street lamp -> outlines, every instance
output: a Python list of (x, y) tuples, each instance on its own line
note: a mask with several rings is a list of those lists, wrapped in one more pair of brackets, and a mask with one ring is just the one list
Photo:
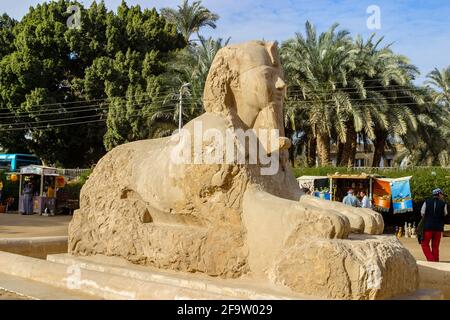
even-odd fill
[(189, 86), (191, 84), (189, 83), (185, 83), (180, 87), (179, 98), (179, 132), (181, 132), (182, 124), (182, 110), (183, 112), (182, 106), (183, 90)]

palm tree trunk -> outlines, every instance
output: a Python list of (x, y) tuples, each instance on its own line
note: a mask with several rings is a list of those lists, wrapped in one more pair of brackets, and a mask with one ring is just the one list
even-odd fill
[(342, 158), (344, 147), (345, 144), (341, 142), (338, 142), (337, 145), (336, 163), (337, 166), (339, 166), (341, 165)]
[(312, 136), (307, 139), (306, 151), (307, 165), (309, 167), (314, 167), (316, 163), (316, 147), (317, 149), (316, 142), (316, 138)]
[[(291, 166), (294, 167), (296, 152), (297, 149), (296, 146), (292, 145), (291, 146), (288, 151), (289, 155), (289, 159), (291, 163)], [(292, 142), (292, 137), (294, 132), (289, 127), (285, 127), (285, 136), (291, 139)]]
[(322, 166), (329, 166), (330, 164), (330, 138), (327, 134), (319, 133), (317, 136), (317, 152), (319, 159), (319, 165)]
[(378, 134), (374, 142), (374, 152), (372, 164), (372, 167), (379, 167), (381, 159), (384, 154), (385, 146), (387, 135), (383, 134), (379, 135)]
[(350, 155), (348, 161), (348, 167), (353, 167), (355, 162), (357, 150), (357, 137), (355, 132), (355, 136), (351, 143), (350, 150)]
[(355, 159), (356, 155), (357, 139), (357, 135), (354, 127), (352, 123), (350, 123), (347, 130), (346, 135), (346, 141), (343, 147), (342, 153), (341, 160), (339, 163), (340, 166), (352, 167), (354, 164)]

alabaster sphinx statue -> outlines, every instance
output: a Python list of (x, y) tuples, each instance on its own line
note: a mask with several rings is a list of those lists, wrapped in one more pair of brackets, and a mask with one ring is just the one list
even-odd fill
[[(206, 113), (185, 125), (183, 129), (170, 137), (132, 142), (116, 147), (101, 159), (81, 191), (80, 209), (75, 212), (69, 230), (69, 253), (80, 256), (97, 255), (119, 256), (137, 264), (188, 273), (199, 273), (222, 278), (249, 278), (289, 288), (293, 292), (319, 298), (346, 299), (383, 299), (413, 292), (418, 288), (418, 273), (415, 260), (396, 238), (382, 235), (384, 226), (382, 216), (369, 209), (354, 208), (302, 194), (290, 167), (287, 152), (291, 141), (284, 136), (283, 115), (283, 102), (286, 86), (276, 44), (271, 42), (253, 41), (224, 47), (216, 55), (206, 81), (203, 100)], [(227, 149), (220, 146), (223, 141), (232, 141), (236, 147), (240, 139), (217, 139), (217, 132), (226, 136), (238, 132), (248, 133), (243, 152), (237, 152), (230, 158)], [(266, 155), (266, 163), (258, 159), (251, 161), (250, 141), (257, 139), (258, 154)], [(280, 135), (262, 137), (260, 133), (275, 131)], [(209, 130), (215, 131), (209, 138), (201, 135)], [(213, 153), (215, 161), (203, 161)]]

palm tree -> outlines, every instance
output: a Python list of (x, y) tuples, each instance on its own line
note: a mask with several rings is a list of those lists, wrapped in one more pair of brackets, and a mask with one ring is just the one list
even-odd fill
[(201, 5), (201, 1), (194, 1), (191, 6), (187, 0), (184, 0), (182, 4), (178, 6), (178, 9), (168, 8), (162, 8), (161, 13), (168, 21), (176, 25), (178, 30), (183, 36), (186, 43), (190, 42), (191, 35), (194, 33), (198, 33), (199, 29), (207, 25), (215, 30), (216, 26), (215, 22), (219, 19), (219, 16)]
[(297, 32), (295, 37), (283, 43), (281, 50), (281, 56), (287, 76), (291, 85), (288, 92), (291, 101), (286, 104), (295, 110), (285, 112), (291, 123), (295, 123), (295, 116), (300, 114), (307, 115), (308, 130), (314, 135), (320, 165), (328, 165), (330, 161), (330, 139), (334, 134), (343, 142), (346, 138), (348, 117), (345, 111), (351, 108), (350, 94), (340, 89), (341, 84), (347, 85), (347, 66), (352, 64), (352, 54), (351, 39), (347, 30), (336, 31), (338, 25), (334, 24), (329, 30), (318, 36), (313, 24), (306, 22), (306, 37)]
[(206, 39), (200, 36), (198, 45), (188, 47), (174, 55), (169, 66), (169, 71), (165, 74), (163, 78), (165, 90), (163, 91), (164, 98), (159, 107), (152, 110), (151, 123), (148, 125), (156, 130), (150, 129), (153, 137), (158, 137), (167, 135), (177, 128), (177, 123), (179, 115), (179, 110), (178, 105), (179, 101), (180, 89), (186, 82), (190, 85), (183, 90), (183, 124), (204, 113), (202, 98), (205, 84), (208, 73), (216, 53), (224, 46), (228, 45), (230, 38), (225, 41), (220, 38), (216, 40), (211, 38)]
[[(356, 131), (360, 132), (372, 142), (374, 146), (373, 166), (378, 166), (386, 148), (394, 137), (398, 137), (415, 134), (417, 127), (416, 110), (423, 102), (423, 96), (411, 82), (418, 73), (417, 68), (409, 63), (408, 59), (404, 56), (395, 54), (390, 48), (390, 44), (380, 48), (383, 37), (374, 42), (374, 34), (365, 43), (360, 36), (356, 38), (355, 45), (358, 50), (356, 57), (356, 64), (358, 68), (352, 71), (353, 76), (361, 80), (361, 99), (354, 98), (354, 106), (359, 109), (354, 111), (352, 115), (356, 126)], [(350, 157), (354, 156), (354, 152)]]
[(433, 86), (440, 91), (432, 93), (435, 103), (447, 105), (450, 109), (450, 66), (447, 67), (441, 70), (441, 71), (436, 68), (427, 75), (428, 80), (425, 83)]
[[(364, 141), (374, 144), (375, 151), (373, 165), (378, 165), (386, 147), (389, 143), (389, 137), (413, 136), (417, 129), (416, 106), (423, 103), (423, 98), (411, 83), (418, 71), (404, 56), (394, 54), (388, 45), (380, 48), (383, 38), (374, 41), (374, 34), (366, 42), (359, 36), (354, 42), (348, 35), (347, 31), (335, 32), (337, 25), (333, 25), (329, 30), (317, 37), (314, 27), (308, 22), (306, 26), (306, 39), (300, 34), (283, 44), (281, 54), (290, 86), (285, 111), (287, 126), (296, 130), (300, 128), (315, 139), (320, 166), (329, 164), (330, 140), (337, 146), (337, 165), (352, 166), (355, 159), (358, 135)], [(303, 143), (313, 147), (312, 139), (303, 139)], [(308, 165), (314, 163), (309, 158)]]

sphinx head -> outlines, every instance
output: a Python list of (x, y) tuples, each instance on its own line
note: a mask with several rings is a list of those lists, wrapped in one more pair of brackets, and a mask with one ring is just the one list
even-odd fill
[[(204, 98), (204, 105), (207, 112), (220, 113), (238, 117), (245, 128), (279, 130), (279, 135), (284, 138), (283, 111), (283, 102), (286, 86), (283, 73), (279, 59), (276, 42), (251, 41), (241, 44), (224, 47), (217, 53), (213, 62), (205, 85)], [(288, 139), (282, 138), (276, 149), (288, 148), (290, 144)], [(275, 149), (267, 144), (267, 148), (269, 152)], [(272, 146), (276, 145), (271, 141)]]

